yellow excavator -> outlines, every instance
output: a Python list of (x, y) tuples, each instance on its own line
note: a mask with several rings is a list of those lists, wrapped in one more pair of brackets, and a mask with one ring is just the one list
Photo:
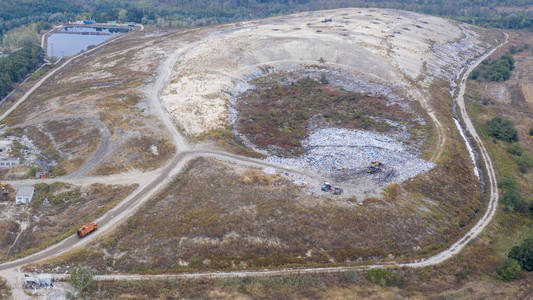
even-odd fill
[(377, 161), (372, 161), (370, 166), (368, 167), (367, 168), (367, 173), (372, 174), (379, 172), (382, 169), (380, 168), (384, 165), (381, 162)]

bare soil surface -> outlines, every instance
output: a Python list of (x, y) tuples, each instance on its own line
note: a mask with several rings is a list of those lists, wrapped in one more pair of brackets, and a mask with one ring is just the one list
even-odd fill
[[(154, 42), (155, 38), (148, 37), (141, 33), (132, 33), (86, 55), (69, 59), (70, 63), (55, 69), (55, 74), (44, 79), (31, 97), (27, 95), (7, 112), (2, 115), (3, 120), (8, 126), (3, 130), (9, 134), (18, 129), (16, 136), (24, 136), (33, 142), (43, 159), (36, 167), (47, 170), (53, 176), (68, 174), (72, 177), (79, 177), (89, 174), (101, 174), (120, 173), (138, 169), (143, 171), (152, 170), (161, 166), (175, 150), (168, 142), (170, 136), (154, 115), (142, 91), (138, 87), (153, 80), (152, 75), (164, 53)], [(25, 161), (23, 165), (28, 169), (36, 165)]]
[[(226, 104), (230, 99), (232, 91), (237, 90), (251, 77), (272, 72), (299, 70), (311, 67), (342, 72), (359, 77), (365, 80), (400, 89), (403, 94), (421, 102), (429, 103), (431, 93), (427, 89), (435, 78), (449, 80), (456, 77), (466, 59), (479, 55), (495, 41), (484, 40), (486, 33), (472, 27), (437, 18), (393, 10), (342, 9), (330, 11), (309, 12), (217, 27), (217, 31), (205, 30), (195, 33), (203, 38), (194, 48), (181, 48), (186, 50), (179, 62), (175, 65), (175, 74), (172, 83), (163, 93), (163, 101), (176, 123), (188, 135), (196, 135), (224, 126), (228, 120), (228, 110)], [(332, 18), (331, 22), (321, 22), (326, 18)]]

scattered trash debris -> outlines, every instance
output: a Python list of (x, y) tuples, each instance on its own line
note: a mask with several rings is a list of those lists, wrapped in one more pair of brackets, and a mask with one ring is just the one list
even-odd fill
[(24, 274), (25, 280), (25, 287), (34, 289), (37, 288), (52, 288), (54, 287), (53, 282), (53, 280), (50, 274), (41, 274), (36, 277), (31, 276), (27, 274)]

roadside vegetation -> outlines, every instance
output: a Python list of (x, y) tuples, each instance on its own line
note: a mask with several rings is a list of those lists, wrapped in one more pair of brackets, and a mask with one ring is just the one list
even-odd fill
[[(469, 81), (466, 98), (468, 108), (478, 131), (484, 139), (493, 159), (498, 177), (500, 196), (500, 209), (495, 217), (495, 221), (483, 238), (488, 246), (487, 250), (481, 250), (483, 242), (473, 246), (486, 261), (492, 261), (492, 268), (487, 268), (484, 272), (472, 271), (470, 277), (477, 278), (488, 273), (502, 281), (520, 284), (532, 276), (528, 273), (533, 270), (531, 259), (533, 251), (533, 211), (533, 185), (533, 142), (529, 133), (531, 126), (531, 120), (528, 116), (533, 112), (533, 106), (527, 96), (529, 91), (524, 87), (533, 83), (533, 76), (530, 76), (530, 69), (533, 64), (533, 54), (528, 45), (533, 41), (533, 36), (529, 33), (511, 33), (511, 41), (507, 49), (502, 50), (514, 54), (513, 63), (509, 63), (509, 53), (481, 67), (486, 71), (510, 66), (520, 75), (504, 78), (490, 82), (480, 83), (479, 79)], [(506, 94), (498, 94), (493, 91), (512, 91)], [(494, 77), (490, 74), (486, 79)]]
[(497, 59), (493, 60), (487, 59), (483, 61), (481, 65), (474, 70), (471, 74), (471, 79), (475, 80), (479, 80), (483, 79), (489, 81), (505, 81), (510, 78), (511, 74), (515, 67), (515, 61), (511, 54), (507, 53)]
[(87, 299), (116, 299), (127, 298), (134, 294), (137, 299), (503, 299), (521, 299), (527, 295), (528, 291), (526, 287), (521, 288), (513, 283), (506, 283), (493, 279), (482, 279), (474, 281), (456, 276), (443, 274), (440, 267), (432, 269), (411, 270), (407, 269), (397, 270), (393, 272), (405, 280), (403, 287), (393, 286), (382, 286), (367, 279), (368, 273), (353, 271), (349, 271), (341, 273), (242, 278), (212, 279), (147, 280), (139, 281), (98, 281), (83, 295)]
[(366, 278), (371, 282), (381, 285), (382, 287), (391, 286), (403, 287), (405, 284), (405, 278), (392, 270), (388, 269), (383, 269), (375, 268), (369, 270), (366, 274)]
[(95, 288), (96, 284), (93, 278), (94, 272), (90, 269), (83, 267), (79, 266), (75, 268), (70, 274), (68, 280), (77, 291), (79, 294), (84, 295), (90, 290)]

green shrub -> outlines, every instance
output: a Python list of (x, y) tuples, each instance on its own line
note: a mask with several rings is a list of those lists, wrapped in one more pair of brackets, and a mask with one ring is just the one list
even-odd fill
[(533, 126), (531, 129), (530, 127), (529, 134), (531, 136), (533, 136)]
[(523, 198), (519, 191), (515, 189), (511, 189), (511, 190), (505, 192), (503, 195), (501, 200), (503, 204), (506, 211), (507, 211), (522, 212), (520, 213), (526, 212), (528, 208), (526, 200)]
[(477, 68), (473, 71), (470, 78), (474, 80), (478, 80), (482, 78), (489, 81), (504, 81), (509, 79), (512, 71), (515, 67), (515, 62), (513, 57), (508, 53), (503, 55), (499, 58), (495, 60), (486, 60)]
[(376, 284), (378, 284), (384, 287), (387, 286), (392, 286), (403, 287), (405, 284), (405, 278), (402, 276), (392, 271), (393, 270), (374, 268), (376, 269), (371, 269), (367, 272), (366, 277), (368, 280)]
[(87, 268), (81, 267), (76, 267), (72, 272), (70, 275), (69, 280), (72, 285), (80, 292), (84, 292), (88, 291), (90, 287), (94, 286), (94, 271), (91, 270)]
[(463, 280), (467, 279), (472, 273), (472, 270), (470, 268), (466, 267), (462, 269), (455, 275), (459, 276), (457, 277)]
[(522, 213), (527, 211), (527, 203), (519, 191), (515, 180), (511, 177), (506, 176), (502, 177), (499, 183), (499, 187), (503, 192), (503, 196), (501, 197), (501, 201), (506, 211), (516, 212), (520, 212)]
[(514, 246), (508, 254), (508, 258), (515, 259), (519, 263), (523, 270), (530, 272), (533, 271), (533, 237), (529, 237), (524, 240), (519, 246)]
[(513, 122), (509, 120), (500, 117), (496, 117), (488, 122), (488, 133), (494, 138), (508, 142), (518, 141), (518, 134)]
[(522, 268), (521, 267), (517, 260), (510, 258), (509, 258), (503, 262), (496, 270), (497, 275), (500, 280), (505, 281), (511, 281), (517, 278), (520, 274)]
[(533, 154), (527, 151), (526, 151), (520, 156), (516, 157), (516, 161), (519, 167), (519, 169), (522, 173), (526, 173), (529, 169), (533, 167)]
[(347, 271), (344, 273), (344, 277), (347, 282), (350, 283), (356, 283), (358, 279), (358, 275), (356, 271), (350, 270), (352, 271)]
[(520, 156), (523, 154), (524, 150), (519, 143), (513, 143), (507, 148), (507, 152), (515, 156)]
[(504, 191), (515, 189), (517, 189), (517, 185), (515, 179), (511, 177), (507, 176), (503, 176), (505, 177), (502, 177), (499, 183), (498, 187)]
[(329, 84), (329, 82), (327, 78), (325, 73), (321, 73), (320, 82), (320, 83), (325, 84)]

